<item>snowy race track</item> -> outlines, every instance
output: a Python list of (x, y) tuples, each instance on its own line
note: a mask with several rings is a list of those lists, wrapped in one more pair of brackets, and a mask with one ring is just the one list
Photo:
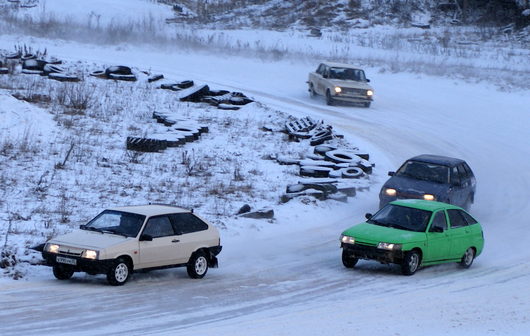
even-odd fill
[[(301, 214), (297, 223), (279, 223), (259, 232), (252, 230), (224, 237), (219, 269), (210, 270), (205, 280), (189, 280), (184, 269), (137, 273), (125, 287), (106, 286), (104, 277), (75, 276), (70, 282), (57, 282), (49, 271), (25, 280), (0, 282), (0, 323), (3, 335), (58, 334), (79, 335), (112, 334), (275, 335), (305, 335), (366, 334), (419, 335), (427, 331), (436, 335), (522, 335), (530, 333), (530, 250), (530, 221), (530, 94), (526, 92), (500, 92), (488, 85), (414, 75), (379, 73), (374, 69), (366, 69), (376, 91), (376, 100), (371, 109), (352, 107), (327, 107), (323, 100), (308, 98), (305, 82), (307, 74), (316, 64), (263, 61), (233, 57), (183, 54), (172, 55), (144, 50), (111, 50), (89, 46), (62, 43), (53, 47), (53, 53), (70, 60), (82, 59), (107, 64), (121, 63), (151, 69), (176, 79), (193, 79), (210, 85), (242, 90), (272, 108), (300, 116), (309, 115), (326, 120), (369, 152), (377, 166), (378, 185), (332, 214), (324, 207), (319, 214), (313, 209)], [(424, 152), (465, 158), (475, 171), (478, 183), (477, 196), (471, 212), (484, 224), (486, 239), (485, 251), (470, 269), (464, 271), (452, 264), (425, 268), (412, 277), (401, 276), (397, 267), (362, 261), (354, 271), (343, 268), (339, 257), (338, 238), (343, 229), (363, 220), (364, 213), (376, 211), (378, 189), (388, 170), (394, 170), (405, 159)], [(290, 219), (299, 215), (285, 214)]]

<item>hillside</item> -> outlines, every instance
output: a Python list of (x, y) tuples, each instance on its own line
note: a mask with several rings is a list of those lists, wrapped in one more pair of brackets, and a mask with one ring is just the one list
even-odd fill
[(529, 2), (524, 0), (501, 0), (479, 1), (469, 0), (445, 1), (423, 0), (418, 1), (396, 0), (380, 0), (376, 1), (356, 0), (343, 0), (331, 1), (319, 0), (297, 1), (259, 0), (255, 1), (239, 0), (161, 0), (161, 2), (172, 5), (177, 17), (184, 21), (204, 24), (211, 27), (236, 28), (261, 28), (284, 29), (288, 27), (330, 27), (339, 28), (364, 27), (382, 24), (389, 24), (402, 27), (414, 25), (431, 25), (436, 26), (459, 25), (503, 26), (512, 25), (516, 29), (522, 29), (529, 24)]

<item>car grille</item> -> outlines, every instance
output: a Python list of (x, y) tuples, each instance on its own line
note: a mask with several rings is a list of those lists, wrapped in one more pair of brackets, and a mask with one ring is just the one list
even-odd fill
[(59, 251), (60, 254), (68, 255), (73, 256), (81, 256), (83, 251), (83, 249), (76, 248), (72, 247), (64, 246), (60, 246)]
[(367, 94), (366, 95), (367, 90), (366, 89), (348, 88), (342, 88), (342, 92), (343, 94), (361, 96), (366, 96)]
[(423, 194), (417, 194), (409, 193), (397, 192), (397, 193), (396, 197), (399, 199), (423, 199)]
[(369, 241), (364, 241), (357, 239), (355, 241), (355, 245), (360, 245), (368, 247), (374, 247), (378, 244), (377, 243), (367, 242)]

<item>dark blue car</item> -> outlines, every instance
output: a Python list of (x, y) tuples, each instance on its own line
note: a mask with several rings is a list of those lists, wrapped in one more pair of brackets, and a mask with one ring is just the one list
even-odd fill
[(391, 177), (383, 186), (379, 195), (381, 208), (389, 202), (398, 199), (418, 199), (433, 200), (453, 204), (468, 209), (473, 202), (476, 189), (476, 180), (472, 171), (467, 163), (463, 160), (449, 157), (434, 155), (428, 155), (424, 154), (412, 158), (408, 160), (395, 172), (388, 172)]

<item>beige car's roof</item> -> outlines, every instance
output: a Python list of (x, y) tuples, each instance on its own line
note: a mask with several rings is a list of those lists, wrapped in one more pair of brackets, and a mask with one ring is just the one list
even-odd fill
[(357, 67), (350, 64), (341, 63), (325, 61), (326, 62), (321, 62), (324, 64), (331, 67), (337, 67), (344, 68), (355, 69), (362, 70)]
[(172, 213), (183, 213), (190, 212), (190, 210), (185, 209), (170, 205), (148, 204), (150, 205), (126, 206), (112, 208), (108, 210), (114, 210), (144, 215), (149, 217), (151, 216), (167, 214)]

